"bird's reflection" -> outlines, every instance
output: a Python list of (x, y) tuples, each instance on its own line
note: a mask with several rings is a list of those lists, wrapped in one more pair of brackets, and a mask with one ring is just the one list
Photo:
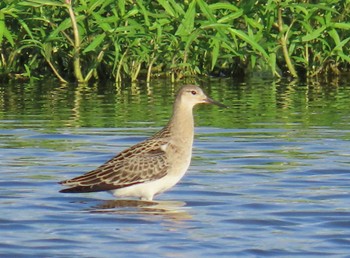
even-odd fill
[(188, 220), (192, 218), (190, 214), (185, 210), (186, 203), (178, 201), (151, 201), (129, 200), (106, 200), (96, 205), (87, 210), (92, 213), (104, 213), (127, 214), (136, 214), (155, 215), (159, 215), (169, 219), (176, 220)]

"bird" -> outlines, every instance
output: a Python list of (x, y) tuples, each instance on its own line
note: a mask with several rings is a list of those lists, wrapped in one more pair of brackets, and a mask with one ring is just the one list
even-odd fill
[(222, 107), (227, 107), (225, 105), (208, 97), (200, 87), (195, 85), (185, 85), (180, 88), (177, 94), (174, 102), (172, 115), (165, 127), (147, 139), (128, 148), (118, 154), (97, 168), (80, 176), (59, 182), (61, 184), (69, 188), (59, 190), (63, 193), (80, 193), (89, 192), (110, 191), (115, 197), (122, 198), (138, 198), (143, 201), (152, 201), (155, 196), (171, 188), (180, 181), (190, 166), (194, 136), (194, 128), (193, 107), (199, 104), (213, 104)]

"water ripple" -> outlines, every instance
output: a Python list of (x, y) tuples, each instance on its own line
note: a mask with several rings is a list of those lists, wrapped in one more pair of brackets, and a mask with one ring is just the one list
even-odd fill
[[(139, 96), (142, 103), (152, 103), (147, 109), (149, 122), (139, 116), (139, 111), (131, 118), (132, 106), (120, 112), (121, 98), (118, 94), (117, 102), (108, 104), (101, 103), (102, 95), (82, 95), (90, 105), (74, 108), (74, 112), (81, 108), (81, 116), (72, 113), (69, 102), (59, 108), (62, 118), (48, 119), (52, 115), (27, 103), (27, 110), (5, 109), (0, 126), (0, 174), (0, 257), (205, 257), (349, 257), (350, 231), (350, 211), (349, 126), (348, 94), (339, 98), (342, 104), (335, 109), (320, 109), (311, 102), (301, 102), (306, 95), (303, 88), (289, 103), (300, 103), (294, 108), (276, 109), (275, 97), (268, 98), (272, 103), (265, 103), (261, 93), (266, 97), (264, 89), (255, 97), (244, 87), (233, 87), (229, 84), (225, 101), (233, 100), (234, 104), (230, 110), (221, 111), (207, 107), (196, 111), (198, 124), (207, 125), (216, 120), (213, 126), (197, 127), (191, 167), (182, 181), (171, 190), (157, 197), (155, 202), (144, 202), (133, 200), (115, 200), (108, 193), (72, 194), (59, 194), (61, 187), (57, 182), (93, 169), (113, 156), (118, 152), (152, 134), (169, 115), (164, 110), (164, 98), (158, 98), (161, 104), (155, 113), (152, 97), (127, 95), (133, 100)], [(89, 116), (85, 112), (95, 112), (101, 105), (111, 112)], [(254, 105), (255, 101), (262, 102), (264, 110)], [(326, 120), (322, 120), (324, 112), (329, 114)], [(137, 106), (137, 110), (144, 110), (144, 106)], [(238, 96), (247, 96), (248, 102)]]

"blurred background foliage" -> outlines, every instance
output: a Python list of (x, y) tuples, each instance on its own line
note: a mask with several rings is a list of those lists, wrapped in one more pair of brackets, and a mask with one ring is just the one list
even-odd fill
[(118, 82), (126, 80), (131, 81), (144, 80), (148, 81), (156, 77), (168, 77), (175, 81), (186, 77), (209, 76), (227, 77), (238, 76), (248, 76), (258, 73), (273, 77), (309, 78), (332, 75), (340, 75), (349, 71), (350, 9), (350, 0), (322, 0), (318, 1), (306, 0), (264, 0), (209, 1), (199, 0), (176, 1), (172, 0), (36, 0), (1, 0), (0, 5), (0, 77), (2, 81), (11, 79), (32, 80), (53, 76), (63, 83), (113, 80)]

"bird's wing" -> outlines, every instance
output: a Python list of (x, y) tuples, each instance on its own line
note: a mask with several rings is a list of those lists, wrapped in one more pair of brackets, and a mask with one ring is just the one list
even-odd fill
[(121, 188), (158, 179), (164, 177), (166, 174), (169, 166), (165, 150), (168, 142), (159, 140), (149, 139), (121, 152), (118, 155), (96, 169), (81, 176), (61, 182), (60, 183), (71, 188), (61, 190), (61, 192), (90, 192), (110, 190)]

